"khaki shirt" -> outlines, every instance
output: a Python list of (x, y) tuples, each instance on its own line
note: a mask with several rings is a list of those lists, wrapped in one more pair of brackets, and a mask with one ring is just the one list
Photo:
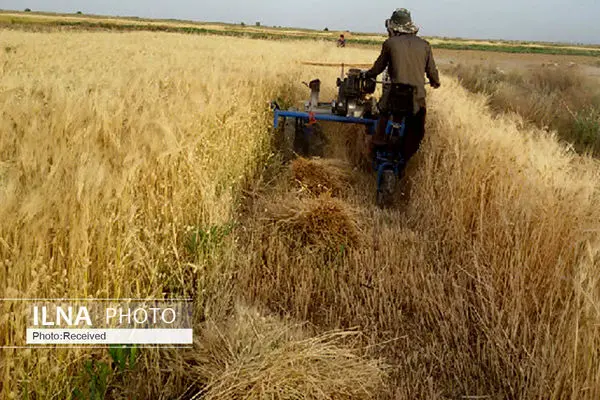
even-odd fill
[(425, 96), (426, 98), (424, 74), (426, 74), (431, 84), (436, 85), (440, 84), (438, 71), (433, 56), (430, 44), (423, 39), (413, 34), (403, 34), (389, 37), (383, 44), (381, 53), (372, 68), (366, 73), (367, 77), (375, 77), (383, 72), (387, 66), (392, 83), (400, 83), (412, 85), (416, 87), (415, 101), (421, 107), (425, 107)]

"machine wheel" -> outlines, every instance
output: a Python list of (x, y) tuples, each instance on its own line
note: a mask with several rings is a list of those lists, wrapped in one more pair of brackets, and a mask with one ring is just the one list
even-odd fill
[[(282, 130), (277, 139), (278, 146), (281, 152), (284, 162), (294, 159), (296, 155), (307, 157), (314, 156), (323, 156), (328, 141), (320, 124), (307, 125), (301, 118), (286, 118), (280, 126)], [(298, 111), (298, 108), (289, 108), (288, 111)]]
[(382, 172), (380, 186), (377, 192), (377, 205), (382, 208), (390, 205), (393, 201), (396, 188), (396, 177), (393, 171), (389, 169), (387, 169)]
[(298, 119), (296, 123), (294, 142), (294, 151), (301, 156), (306, 157), (310, 157), (314, 156), (321, 157), (324, 155), (324, 151), (327, 144), (327, 140), (322, 128), (318, 123), (311, 125), (306, 124), (304, 121)]
[(310, 129), (310, 133), (307, 138), (308, 144), (308, 154), (306, 155), (312, 156), (323, 157), (325, 154), (325, 149), (328, 143), (327, 137), (326, 137), (321, 125), (317, 123), (313, 125)]
[(294, 149), (296, 134), (296, 122), (295, 118), (286, 118), (283, 127), (281, 149), (282, 154), (284, 162), (288, 162), (294, 158)]
[[(280, 121), (279, 127), (275, 135), (274, 142), (275, 147), (278, 149), (283, 162), (290, 162), (295, 156), (295, 144), (297, 133), (296, 122), (296, 118), (288, 118), (282, 117)], [(289, 111), (298, 111), (294, 108), (290, 108)]]

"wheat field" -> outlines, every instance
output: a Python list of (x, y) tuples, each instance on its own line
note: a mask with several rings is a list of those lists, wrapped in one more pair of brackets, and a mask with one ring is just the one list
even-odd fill
[[(0, 30), (0, 240), (0, 298), (189, 296), (195, 299), (195, 349), (184, 351), (144, 350), (134, 370), (109, 382), (108, 398), (305, 398), (309, 399), (392, 398), (598, 398), (600, 394), (600, 243), (597, 238), (600, 222), (599, 168), (597, 161), (570, 153), (553, 138), (528, 128), (514, 115), (492, 117), (483, 98), (468, 93), (448, 77), (442, 89), (430, 93), (427, 140), (410, 168), (404, 196), (392, 211), (374, 208), (374, 178), (355, 166), (361, 155), (362, 131), (350, 127), (324, 126), (329, 140), (326, 160), (298, 160), (290, 167), (282, 163), (272, 142), (270, 99), (290, 106), (307, 95), (302, 82), (319, 76), (324, 83), (324, 98), (333, 96), (337, 69), (302, 65), (301, 61), (371, 63), (378, 54), (374, 49), (338, 49), (325, 42), (278, 42), (159, 33), (29, 33)], [(89, 359), (108, 359), (102, 350), (3, 349), (0, 360), (1, 398), (63, 398), (87, 384), (82, 365)], [(5, 302), (0, 327), (0, 344), (23, 344), (24, 320)]]

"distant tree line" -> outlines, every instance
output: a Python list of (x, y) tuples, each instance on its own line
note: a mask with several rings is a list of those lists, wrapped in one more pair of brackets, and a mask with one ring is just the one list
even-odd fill
[[(30, 12), (33, 11), (29, 8), (26, 8), (25, 7), (24, 12)], [(82, 11), (77, 11), (76, 13), (77, 15), (81, 15), (83, 14)]]

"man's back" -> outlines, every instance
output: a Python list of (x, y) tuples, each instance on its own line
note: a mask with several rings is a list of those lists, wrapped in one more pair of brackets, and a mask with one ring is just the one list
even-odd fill
[(419, 106), (425, 107), (425, 81), (424, 76), (426, 73), (433, 85), (439, 84), (439, 75), (432, 54), (431, 48), (428, 42), (413, 34), (400, 34), (389, 37), (384, 43), (381, 54), (373, 67), (368, 73), (376, 76), (388, 67), (389, 74), (393, 83), (399, 83), (408, 84), (416, 87), (416, 92), (415, 99)]

